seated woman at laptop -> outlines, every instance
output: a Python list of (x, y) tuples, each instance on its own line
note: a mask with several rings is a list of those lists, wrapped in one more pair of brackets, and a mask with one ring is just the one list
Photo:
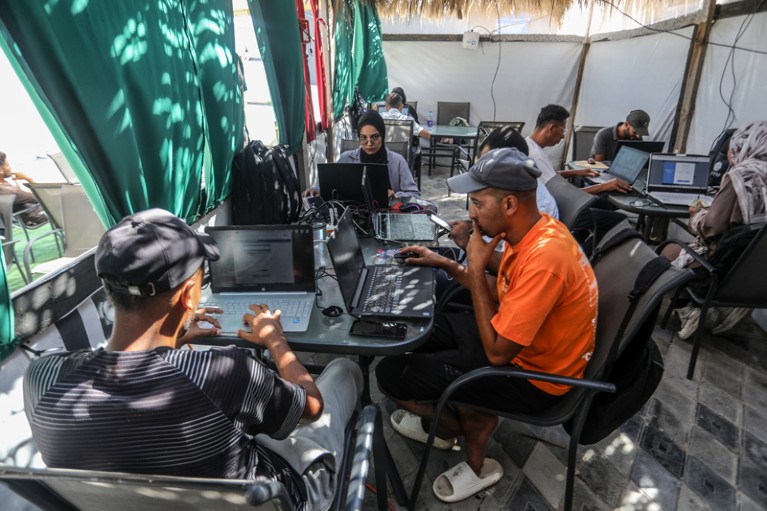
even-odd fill
[[(722, 180), (722, 185), (708, 208), (697, 202), (690, 206), (689, 231), (697, 237), (689, 246), (705, 257), (713, 252), (721, 237), (734, 227), (764, 222), (767, 218), (767, 121), (758, 121), (739, 129), (731, 136), (728, 157), (731, 167)], [(750, 313), (751, 309), (739, 308), (718, 308), (709, 315), (718, 325), (711, 331), (716, 335), (729, 331), (742, 319)], [(695, 332), (701, 310), (689, 305), (676, 311), (682, 323), (679, 333), (680, 338), (687, 339)], [(696, 266), (691, 256), (677, 245), (665, 246), (662, 254), (679, 267)]]
[[(389, 195), (421, 197), (421, 195), (406, 161), (402, 156), (389, 150), (385, 145), (385, 125), (382, 117), (378, 112), (371, 110), (362, 115), (358, 122), (357, 132), (360, 143), (360, 148), (344, 152), (340, 156), (336, 163), (371, 163), (384, 164), (388, 165), (389, 179), (392, 187), (389, 191)], [(305, 191), (303, 195), (319, 195), (319, 190), (315, 187)]]

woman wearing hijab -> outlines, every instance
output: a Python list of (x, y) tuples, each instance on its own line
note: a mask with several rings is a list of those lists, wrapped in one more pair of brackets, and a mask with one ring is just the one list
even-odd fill
[[(696, 252), (705, 256), (713, 251), (717, 243), (725, 233), (735, 226), (759, 223), (767, 220), (767, 121), (759, 121), (750, 124), (736, 131), (731, 137), (728, 157), (731, 167), (722, 180), (722, 184), (708, 209), (697, 203), (690, 207), (689, 231), (697, 237), (690, 245)], [(751, 311), (744, 308), (718, 308), (711, 311), (709, 316), (713, 323), (719, 323), (712, 331), (716, 335), (731, 329)], [(700, 309), (688, 305), (676, 311), (682, 322), (678, 337), (685, 339), (691, 336), (697, 327)], [(675, 245), (670, 245), (663, 250), (663, 255), (672, 260), (674, 265), (678, 267), (692, 266), (693, 258)]]
[(385, 126), (382, 116), (377, 112), (372, 110), (366, 112), (359, 118), (357, 127), (360, 144), (360, 148), (341, 153), (337, 163), (372, 163), (387, 164), (390, 182), (392, 187), (391, 192), (398, 193), (420, 197), (420, 193), (407, 164), (406, 160), (400, 155), (387, 149), (384, 142), (385, 134)]

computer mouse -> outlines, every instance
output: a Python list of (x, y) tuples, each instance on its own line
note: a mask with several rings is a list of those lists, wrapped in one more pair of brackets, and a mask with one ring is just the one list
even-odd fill
[(336, 317), (340, 316), (343, 312), (343, 310), (340, 306), (333, 305), (322, 309), (322, 314), (329, 317)]

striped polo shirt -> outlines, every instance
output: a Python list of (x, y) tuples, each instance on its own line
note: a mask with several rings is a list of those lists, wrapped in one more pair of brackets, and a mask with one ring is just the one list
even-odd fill
[(266, 478), (283, 482), (298, 509), (305, 507), (306, 491), (301, 477), (279, 456), (256, 443), (253, 436), (263, 433), (277, 439), (286, 438), (299, 422), (306, 402), (305, 389), (284, 380), (245, 350), (230, 347), (206, 351), (178, 350), (167, 348), (131, 352), (81, 351), (44, 356), (32, 362), (24, 377), (25, 408), (35, 442), (48, 467), (164, 475), (240, 479)]

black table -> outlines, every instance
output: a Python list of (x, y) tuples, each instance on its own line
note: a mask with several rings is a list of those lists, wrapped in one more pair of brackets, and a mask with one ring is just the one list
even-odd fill
[(650, 239), (651, 230), (654, 219), (663, 219), (668, 220), (689, 217), (689, 206), (683, 206), (665, 205), (647, 196), (635, 193), (633, 194), (611, 194), (607, 196), (607, 200), (618, 209), (637, 214), (638, 218), (637, 230), (641, 231), (646, 241)]

